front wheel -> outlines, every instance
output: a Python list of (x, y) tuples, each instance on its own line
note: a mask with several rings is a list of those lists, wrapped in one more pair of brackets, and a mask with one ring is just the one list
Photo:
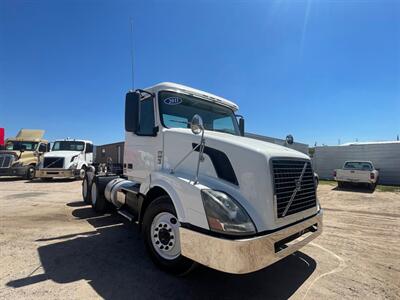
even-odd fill
[(79, 175), (78, 175), (77, 179), (82, 180), (84, 179), (86, 174), (86, 169), (84, 165), (79, 171)]
[(25, 175), (25, 179), (30, 180), (34, 179), (35, 175), (35, 170), (34, 166), (29, 166), (27, 170)]
[(166, 271), (178, 275), (182, 275), (186, 274), (192, 270), (195, 264), (193, 261), (181, 255), (179, 229), (180, 225), (174, 208), (169, 197), (167, 196), (160, 196), (151, 202), (145, 213), (143, 221), (143, 233), (146, 246), (151, 258), (156, 265)]

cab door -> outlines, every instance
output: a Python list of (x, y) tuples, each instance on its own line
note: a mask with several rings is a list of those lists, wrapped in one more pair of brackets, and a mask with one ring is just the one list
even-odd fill
[(155, 100), (153, 96), (146, 95), (140, 98), (138, 110), (138, 126), (134, 133), (126, 131), (124, 153), (124, 174), (137, 181), (142, 182), (148, 178), (150, 172), (161, 167), (161, 162), (157, 159), (159, 151), (162, 151), (162, 143), (161, 136), (156, 125), (155, 108)]

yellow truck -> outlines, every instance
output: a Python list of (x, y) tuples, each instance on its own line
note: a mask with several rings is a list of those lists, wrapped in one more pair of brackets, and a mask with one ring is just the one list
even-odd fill
[(26, 179), (33, 179), (35, 174), (35, 168), (41, 160), (44, 153), (49, 151), (49, 147), (50, 145), (48, 141), (43, 139), (44, 130), (21, 129), (16, 137), (6, 139), (4, 150), (0, 150), (0, 176), (15, 176), (22, 177)]

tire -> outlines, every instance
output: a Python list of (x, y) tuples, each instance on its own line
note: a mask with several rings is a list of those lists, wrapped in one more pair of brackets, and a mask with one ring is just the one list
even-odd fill
[(150, 203), (144, 214), (142, 229), (142, 232), (147, 250), (152, 260), (160, 269), (176, 275), (186, 275), (194, 268), (195, 264), (193, 261), (185, 257), (180, 254), (179, 227), (179, 222), (176, 217), (176, 213), (170, 198), (167, 196), (160, 196)]
[(107, 210), (108, 204), (104, 196), (104, 190), (102, 190), (100, 185), (99, 185), (97, 180), (93, 180), (90, 190), (91, 192), (91, 203), (92, 207), (95, 211), (99, 213), (103, 213)]
[(376, 183), (371, 183), (367, 185), (369, 186), (368, 187), (370, 191), (374, 191), (376, 187)]
[(24, 179), (30, 180), (34, 179), (35, 175), (35, 167), (33, 166), (29, 166), (24, 177)]
[(87, 204), (91, 204), (91, 188), (90, 181), (86, 173), (85, 176), (82, 182), (82, 193), (83, 201)]
[(86, 168), (85, 166), (81, 166), (83, 167), (78, 171), (80, 171), (78, 177), (77, 175), (76, 179), (81, 180), (83, 180), (85, 178), (86, 172)]
[(338, 188), (343, 188), (344, 187), (344, 183), (339, 181), (338, 182)]

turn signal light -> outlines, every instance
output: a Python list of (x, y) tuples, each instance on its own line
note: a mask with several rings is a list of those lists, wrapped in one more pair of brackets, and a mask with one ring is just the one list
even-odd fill
[(337, 170), (333, 171), (333, 175), (335, 178), (337, 174), (336, 171)]
[(374, 173), (370, 173), (370, 179), (374, 179), (375, 177)]

